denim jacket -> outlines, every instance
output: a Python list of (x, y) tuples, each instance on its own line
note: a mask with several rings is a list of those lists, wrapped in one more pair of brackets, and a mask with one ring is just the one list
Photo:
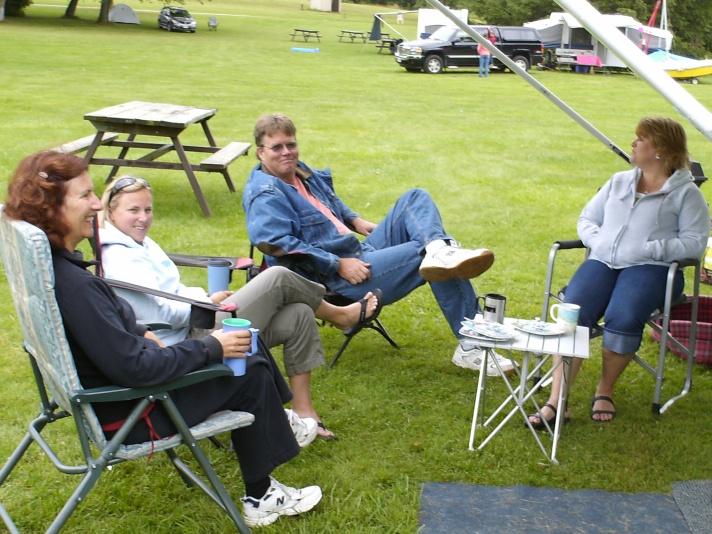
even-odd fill
[[(243, 205), (246, 215), (249, 240), (267, 256), (267, 265), (275, 265), (276, 259), (286, 254), (305, 253), (311, 256), (319, 272), (329, 277), (335, 274), (339, 266), (339, 258), (360, 257), (362, 253), (361, 243), (354, 233), (340, 234), (333, 223), (297, 192), (296, 188), (262, 170), (260, 163), (251, 172), (243, 191)], [(360, 216), (346, 205), (335, 193), (330, 169), (316, 170), (299, 161), (299, 168), (312, 174), (302, 180), (308, 190), (330, 209), (332, 213), (351, 229), (351, 221)]]

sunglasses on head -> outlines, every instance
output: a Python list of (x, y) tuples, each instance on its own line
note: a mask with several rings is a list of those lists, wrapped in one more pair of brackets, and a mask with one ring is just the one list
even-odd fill
[(125, 177), (118, 180), (114, 185), (111, 190), (108, 201), (110, 203), (113, 197), (124, 188), (128, 187), (137, 183), (141, 184), (148, 189), (152, 189), (150, 185), (145, 179), (138, 177)]

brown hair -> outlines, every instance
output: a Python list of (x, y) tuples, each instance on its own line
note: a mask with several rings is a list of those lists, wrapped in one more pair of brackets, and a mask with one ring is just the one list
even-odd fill
[(64, 239), (71, 229), (60, 212), (67, 189), (66, 182), (87, 171), (88, 166), (85, 160), (74, 155), (51, 151), (43, 151), (24, 158), (17, 167), (8, 185), (8, 195), (5, 202), (4, 215), (17, 220), (23, 220), (37, 226), (45, 232), (52, 247), (59, 248), (64, 247)]
[(254, 128), (253, 134), (256, 146), (261, 147), (264, 136), (271, 136), (278, 132), (291, 136), (296, 137), (297, 129), (293, 122), (286, 116), (282, 114), (268, 114), (259, 118)]
[[(116, 207), (121, 196), (125, 193), (130, 193), (146, 189), (150, 192), (152, 198), (152, 189), (149, 183), (143, 178), (132, 176), (121, 176), (113, 180), (106, 188), (102, 196), (101, 200), (103, 208), (97, 215), (98, 219), (98, 227), (105, 228), (104, 223), (110, 219), (109, 214), (110, 210)], [(113, 190), (119, 182), (126, 179), (131, 180), (133, 178), (134, 182), (122, 187), (116, 191)]]
[(636, 128), (636, 135), (649, 141), (657, 153), (668, 175), (672, 175), (677, 170), (683, 168), (689, 168), (690, 164), (686, 140), (686, 133), (680, 124), (672, 119), (661, 117), (647, 117), (640, 120)]

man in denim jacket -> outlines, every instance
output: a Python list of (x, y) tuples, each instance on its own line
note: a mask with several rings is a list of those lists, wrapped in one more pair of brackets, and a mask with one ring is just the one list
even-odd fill
[[(439, 211), (428, 193), (420, 189), (411, 189), (401, 196), (382, 222), (377, 225), (360, 217), (335, 194), (330, 170), (315, 170), (300, 161), (295, 126), (285, 115), (274, 114), (261, 117), (255, 127), (254, 134), (259, 163), (252, 171), (243, 192), (243, 206), (246, 213), (249, 239), (267, 256), (268, 264), (273, 265), (279, 257), (292, 253), (308, 254), (329, 288), (356, 301), (367, 291), (381, 288), (384, 305), (396, 302), (427, 281), (453, 333), (457, 338), (463, 317), (474, 317), (477, 308), (476, 295), (469, 280), (485, 272), (494, 262), (494, 254), (488, 249), (469, 250), (462, 248), (443, 228)], [(459, 344), (452, 362), (460, 366), (480, 370), (483, 352)], [(512, 362), (498, 356), (505, 371), (513, 371)], [(488, 374), (496, 374), (495, 362), (490, 362)], [(367, 237), (361, 242), (354, 233)], [(313, 277), (309, 272), (303, 271), (304, 276)]]

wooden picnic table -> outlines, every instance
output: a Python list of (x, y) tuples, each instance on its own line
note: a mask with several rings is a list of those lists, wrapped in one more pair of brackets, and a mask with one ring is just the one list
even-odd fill
[(380, 54), (383, 49), (388, 49), (390, 53), (390, 51), (395, 47), (396, 43), (396, 39), (390, 38), (384, 38), (382, 37), (375, 46), (379, 49), (378, 53)]
[(368, 40), (368, 36), (365, 32), (361, 31), (345, 30), (341, 30), (341, 32), (338, 36), (340, 42), (342, 42), (344, 38), (350, 39), (351, 43), (355, 42), (355, 39), (361, 39), (364, 43)]
[(302, 37), (306, 43), (310, 38), (316, 38), (319, 43), (320, 41), (320, 35), (318, 30), (294, 28), (292, 33), (290, 34), (292, 37), (292, 41), (294, 41), (295, 37)]
[[(211, 213), (195, 175), (195, 171), (206, 172), (218, 172), (222, 174), (231, 193), (236, 191), (227, 169), (228, 165), (240, 156), (247, 155), (251, 143), (232, 142), (222, 148), (218, 146), (207, 123), (216, 113), (217, 109), (137, 101), (133, 101), (88, 113), (83, 117), (97, 129), (96, 134), (62, 145), (54, 150), (76, 153), (87, 150), (85, 158), (90, 164), (112, 166), (106, 182), (110, 182), (120, 167), (132, 167), (158, 169), (181, 170), (185, 172), (204, 215), (209, 217)], [(192, 124), (200, 124), (207, 141), (204, 145), (184, 145), (178, 137)], [(100, 146), (121, 148), (117, 157), (96, 157)], [(187, 155), (188, 151), (206, 154), (206, 158), (198, 163), (191, 163)], [(160, 157), (175, 151), (180, 162), (157, 161)], [(165, 138), (160, 141), (137, 140), (138, 137)], [(124, 140), (119, 134), (128, 134)]]

